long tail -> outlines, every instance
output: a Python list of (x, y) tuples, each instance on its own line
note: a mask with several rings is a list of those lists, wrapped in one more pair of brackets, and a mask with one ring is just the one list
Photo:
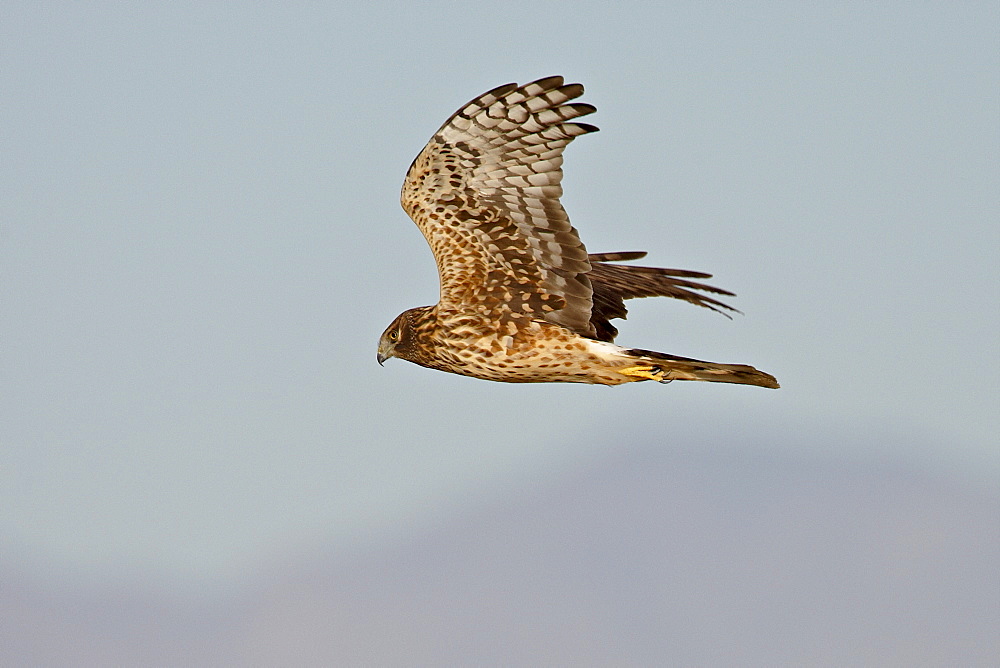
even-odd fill
[(647, 363), (661, 370), (663, 374), (661, 382), (668, 382), (672, 380), (689, 380), (743, 384), (775, 389), (780, 387), (776, 379), (769, 374), (748, 365), (724, 364), (715, 363), (639, 349), (630, 349), (626, 352), (636, 356), (636, 361), (641, 364)]

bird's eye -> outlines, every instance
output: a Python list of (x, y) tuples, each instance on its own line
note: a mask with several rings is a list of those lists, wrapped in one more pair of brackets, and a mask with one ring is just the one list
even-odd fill
[(391, 341), (398, 341), (399, 337), (399, 333), (398, 330), (393, 330), (389, 332), (388, 336)]

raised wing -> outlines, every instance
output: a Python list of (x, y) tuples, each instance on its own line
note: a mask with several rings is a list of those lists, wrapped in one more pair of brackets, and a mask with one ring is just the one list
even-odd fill
[(591, 320), (592, 288), (587, 275), (591, 268), (587, 252), (560, 203), (562, 151), (576, 136), (598, 130), (594, 126), (569, 121), (596, 111), (590, 104), (568, 103), (584, 93), (582, 84), (564, 85), (562, 77), (554, 76), (520, 86), (509, 84), (493, 89), (465, 105), (443, 124), (410, 166), (402, 189), (401, 204), (426, 237), (437, 262), (441, 286), (440, 309), (475, 310), (503, 322), (517, 316), (540, 317), (586, 336), (596, 335)]

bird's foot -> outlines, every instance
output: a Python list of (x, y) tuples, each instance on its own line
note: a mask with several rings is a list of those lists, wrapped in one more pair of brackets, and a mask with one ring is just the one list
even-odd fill
[(673, 378), (669, 378), (669, 371), (665, 371), (658, 366), (642, 365), (623, 368), (617, 371), (621, 374), (641, 380), (653, 380), (664, 384), (672, 382)]

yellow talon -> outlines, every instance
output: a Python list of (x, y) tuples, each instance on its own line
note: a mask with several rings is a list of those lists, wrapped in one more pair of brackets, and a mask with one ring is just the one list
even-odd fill
[(645, 365), (622, 368), (618, 370), (618, 373), (628, 376), (643, 380), (653, 380), (659, 382), (670, 382), (665, 379), (665, 374), (663, 370), (658, 367)]

